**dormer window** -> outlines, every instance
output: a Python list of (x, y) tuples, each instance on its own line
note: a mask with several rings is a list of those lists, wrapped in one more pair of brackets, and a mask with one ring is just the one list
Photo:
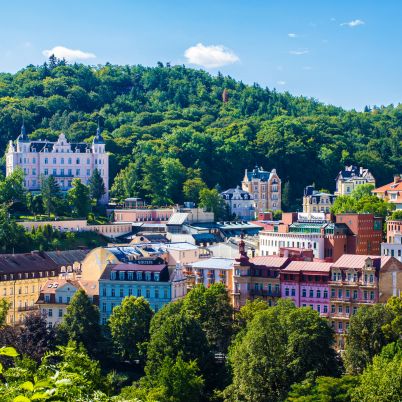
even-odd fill
[(128, 272), (128, 280), (132, 281), (133, 279), (133, 272)]
[(154, 273), (154, 279), (155, 281), (159, 281), (160, 279), (160, 274), (158, 273)]
[(136, 277), (137, 275), (137, 280), (140, 281), (142, 281), (142, 273), (140, 270), (138, 273), (137, 271)]
[(114, 271), (113, 270), (110, 274), (110, 278), (111, 280), (115, 280), (116, 278), (116, 272)]
[(119, 280), (124, 280), (124, 271), (120, 271), (119, 274)]

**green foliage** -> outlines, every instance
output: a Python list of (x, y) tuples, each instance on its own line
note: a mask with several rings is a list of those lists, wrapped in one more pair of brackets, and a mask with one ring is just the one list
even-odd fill
[(187, 294), (183, 302), (182, 310), (199, 321), (208, 341), (210, 349), (215, 352), (221, 352), (226, 353), (231, 339), (233, 320), (233, 311), (226, 288), (223, 284), (214, 284), (207, 288), (202, 285), (196, 287)]
[(27, 247), (27, 240), (25, 236), (25, 232), (24, 228), (20, 225), (18, 225), (15, 221), (10, 215), (6, 207), (0, 205), (0, 252), (5, 253), (11, 253), (16, 252)]
[(390, 218), (392, 220), (402, 220), (402, 210), (395, 210), (397, 211), (393, 211)]
[(90, 196), (90, 190), (87, 186), (83, 184), (79, 178), (74, 178), (72, 181), (72, 187), (68, 191), (67, 195), (67, 199), (68, 203), (72, 209), (73, 216), (86, 218), (91, 209)]
[(58, 328), (58, 336), (63, 342), (70, 340), (83, 345), (91, 354), (95, 354), (97, 350), (97, 344), (101, 339), (101, 329), (99, 323), (99, 311), (97, 307), (93, 305), (89, 298), (86, 294), (84, 290), (80, 289), (73, 296), (61, 323)]
[(123, 389), (120, 397), (124, 400), (133, 400), (133, 398), (137, 398), (143, 401), (148, 402), (156, 401), (163, 402), (197, 402), (201, 400), (204, 383), (203, 377), (199, 375), (199, 370), (195, 361), (186, 362), (179, 356), (175, 361), (168, 357), (166, 357), (163, 362), (157, 378), (153, 380), (146, 377), (142, 378), (138, 383), (134, 383), (131, 387), (127, 387)]
[(50, 176), (42, 176), (41, 181), (41, 192), (44, 208), (49, 217), (51, 213), (56, 213), (61, 200), (61, 191), (59, 186), (57, 182), (51, 174)]
[(206, 185), (202, 179), (198, 177), (190, 179), (189, 179), (184, 182), (183, 187), (183, 191), (185, 198), (186, 201), (189, 201), (197, 203), (200, 197), (200, 193), (202, 189), (203, 190), (207, 188)]
[(11, 305), (9, 301), (7, 299), (3, 298), (1, 298), (0, 301), (0, 327), (4, 325), (6, 322), (7, 314), (9, 309)]
[(330, 211), (334, 214), (351, 212), (362, 213), (372, 213), (376, 216), (386, 217), (395, 207), (394, 205), (383, 200), (372, 194), (371, 192), (374, 188), (374, 186), (370, 184), (361, 184), (354, 189), (350, 195), (343, 195), (337, 197)]
[(340, 378), (328, 377), (317, 377), (315, 381), (308, 379), (304, 380), (303, 382), (294, 384), (291, 389), (286, 400), (288, 402), (351, 402), (353, 393), (355, 388), (359, 383), (359, 378), (354, 376), (346, 375)]
[(247, 300), (245, 305), (241, 307), (239, 311), (235, 314), (235, 326), (236, 332), (243, 331), (245, 330), (248, 323), (252, 321), (257, 313), (261, 311), (268, 310), (269, 306), (267, 302), (260, 299), (256, 299), (252, 301), (251, 300)]
[(233, 373), (233, 382), (225, 391), (226, 401), (283, 401), (293, 383), (304, 380), (308, 373), (312, 372), (320, 375), (331, 374), (337, 371), (337, 364), (333, 348), (333, 333), (327, 322), (314, 311), (308, 308), (296, 308), (290, 300), (279, 300), (277, 306), (258, 312), (248, 325), (245, 335), (237, 338), (230, 351), (229, 360)]
[(132, 362), (137, 359), (139, 360), (144, 358), (142, 352), (142, 345), (149, 340), (149, 328), (153, 312), (148, 302), (142, 297), (137, 298), (132, 296), (123, 299), (121, 305), (115, 307), (109, 319), (109, 325), (115, 350), (119, 356)]
[(199, 196), (199, 206), (205, 208), (209, 212), (213, 212), (216, 220), (220, 220), (225, 218), (226, 212), (226, 206), (225, 202), (216, 189), (209, 189), (205, 188), (200, 191)]
[(382, 347), (388, 343), (395, 336), (388, 331), (384, 329), (391, 324), (394, 314), (385, 306), (381, 304), (377, 304), (372, 306), (364, 306), (359, 308), (356, 314), (351, 317), (345, 352), (343, 356), (345, 366), (348, 372), (352, 374), (360, 374), (371, 361), (373, 357), (381, 351)]
[(394, 343), (385, 347), (380, 354), (374, 357), (372, 363), (368, 365), (360, 377), (360, 383), (356, 388), (353, 397), (353, 402), (397, 402), (402, 400), (402, 352), (399, 344)]
[(17, 202), (24, 204), (25, 202), (25, 191), (23, 186), (24, 178), (24, 174), (21, 168), (16, 168), (10, 175), (0, 182), (0, 204), (5, 204), (8, 206), (10, 206)]
[(94, 169), (94, 170), (91, 176), (88, 181), (89, 193), (91, 199), (95, 199), (98, 204), (99, 201), (105, 193), (106, 191), (104, 182), (102, 177), (98, 169)]

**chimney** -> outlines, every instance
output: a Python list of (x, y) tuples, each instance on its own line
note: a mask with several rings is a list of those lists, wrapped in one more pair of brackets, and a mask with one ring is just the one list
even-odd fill
[(400, 174), (394, 174), (394, 184), (399, 183), (401, 179)]

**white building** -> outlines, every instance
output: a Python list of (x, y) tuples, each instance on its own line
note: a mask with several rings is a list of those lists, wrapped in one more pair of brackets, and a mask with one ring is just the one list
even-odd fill
[(305, 233), (283, 232), (285, 233), (270, 231), (261, 231), (259, 237), (259, 252), (261, 256), (278, 255), (281, 247), (304, 249), (312, 249), (315, 258), (323, 259), (325, 256), (325, 238), (324, 234), (318, 233)]
[(69, 143), (62, 132), (56, 142), (52, 142), (45, 140), (30, 140), (23, 124), (20, 134), (15, 142), (10, 141), (6, 155), (6, 174), (9, 175), (18, 167), (22, 168), (25, 176), (24, 183), (25, 187), (30, 191), (40, 191), (41, 177), (53, 176), (59, 184), (62, 191), (66, 191), (71, 188), (71, 183), (74, 178), (80, 178), (82, 183), (86, 184), (96, 168), (99, 172), (103, 179), (106, 192), (101, 201), (105, 203), (108, 201), (108, 188), (109, 174), (108, 155), (105, 151), (105, 143), (98, 128), (94, 139), (91, 145), (86, 143)]
[(230, 214), (233, 214), (240, 219), (245, 220), (251, 220), (255, 219), (255, 203), (253, 195), (237, 186), (236, 188), (232, 188), (225, 191), (220, 194), (228, 206), (229, 208)]

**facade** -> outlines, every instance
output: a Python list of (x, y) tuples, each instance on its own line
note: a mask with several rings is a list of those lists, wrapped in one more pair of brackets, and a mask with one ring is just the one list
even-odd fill
[(233, 265), (236, 260), (229, 258), (222, 258), (212, 257), (210, 258), (204, 259), (189, 264), (184, 267), (184, 273), (187, 277), (189, 286), (199, 285), (202, 284), (207, 287), (215, 283), (223, 283), (231, 294), (233, 282), (232, 278), (233, 276)]
[(63, 272), (59, 277), (48, 280), (42, 287), (37, 302), (35, 303), (38, 307), (42, 316), (45, 318), (49, 327), (53, 327), (59, 325), (67, 311), (67, 308), (73, 296), (78, 290), (83, 289), (89, 297), (93, 304), (98, 304), (98, 294), (99, 296), (98, 282), (84, 282), (80, 281), (79, 276), (74, 273)]
[(41, 177), (46, 177), (52, 175), (58, 183), (62, 191), (66, 191), (71, 188), (71, 183), (74, 178), (80, 178), (83, 183), (86, 184), (96, 168), (99, 172), (103, 179), (106, 192), (101, 201), (106, 204), (108, 197), (108, 186), (109, 176), (108, 155), (105, 151), (105, 143), (101, 135), (99, 126), (95, 137), (91, 145), (84, 143), (69, 143), (64, 134), (60, 134), (57, 141), (53, 142), (45, 140), (30, 140), (23, 124), (20, 134), (15, 143), (10, 141), (6, 155), (6, 174), (9, 175), (18, 167), (22, 169), (25, 175), (24, 182), (25, 187), (30, 191), (40, 191)]
[(113, 212), (114, 222), (149, 222), (158, 223), (167, 222), (171, 216), (174, 212), (174, 208), (159, 208), (155, 209), (141, 208), (129, 208), (122, 209), (115, 209)]
[(238, 185), (236, 188), (232, 188), (220, 193), (225, 202), (228, 206), (230, 214), (234, 215), (240, 219), (245, 220), (253, 220), (255, 217), (255, 208), (253, 195), (248, 192), (241, 189)]
[(144, 297), (150, 304), (152, 309), (156, 312), (166, 304), (186, 295), (186, 280), (180, 267), (170, 270), (164, 260), (159, 257), (153, 257), (147, 258), (143, 257), (132, 262), (113, 264), (108, 264), (102, 273), (99, 279), (99, 304), (101, 316), (101, 323), (105, 325), (115, 306), (120, 305), (123, 299), (128, 296)]
[(289, 298), (294, 302), (297, 307), (309, 307), (317, 311), (321, 316), (328, 317), (330, 301), (329, 296), (329, 288), (330, 272), (332, 263), (320, 262), (292, 261), (289, 265), (280, 272), (281, 290), (281, 297), (285, 298)]
[(257, 213), (264, 212), (268, 210), (281, 210), (281, 181), (275, 169), (272, 169), (271, 172), (266, 171), (261, 167), (256, 166), (253, 170), (249, 172), (245, 169), (245, 175), (242, 182), (242, 189), (253, 196), (255, 204), (255, 209)]
[(8, 254), (0, 255), (0, 297), (5, 299), (11, 304), (6, 319), (7, 324), (15, 325), (20, 324), (27, 313), (38, 310), (38, 306), (35, 304), (38, 299), (41, 290), (44, 285), (49, 279), (58, 277), (60, 271), (64, 269), (72, 269), (80, 266), (80, 262), (85, 256), (87, 252), (83, 250), (69, 250), (71, 251), (45, 252), (35, 252), (20, 254)]
[(372, 193), (378, 197), (387, 201), (395, 205), (396, 210), (402, 209), (402, 179), (400, 174), (395, 174), (393, 182), (380, 187), (373, 190)]
[(371, 184), (375, 187), (376, 184), (375, 179), (369, 170), (365, 168), (351, 165), (352, 166), (345, 166), (345, 168), (339, 172), (335, 180), (336, 182), (336, 188), (335, 195), (350, 195), (353, 190), (358, 186), (362, 184)]
[(303, 213), (316, 213), (320, 212), (325, 213), (329, 213), (332, 206), (337, 196), (329, 193), (320, 192), (315, 189), (314, 185), (309, 185), (304, 189), (303, 204)]
[(386, 223), (387, 229), (386, 242), (381, 243), (381, 256), (390, 256), (395, 258), (402, 262), (402, 220), (394, 219), (389, 219)]
[(347, 213), (336, 215), (336, 223), (345, 225), (350, 229), (351, 234), (348, 238), (347, 250), (344, 252), (350, 254), (371, 255), (380, 255), (381, 251), (382, 233), (382, 229), (383, 221), (381, 217), (376, 217), (372, 214), (358, 213)]

